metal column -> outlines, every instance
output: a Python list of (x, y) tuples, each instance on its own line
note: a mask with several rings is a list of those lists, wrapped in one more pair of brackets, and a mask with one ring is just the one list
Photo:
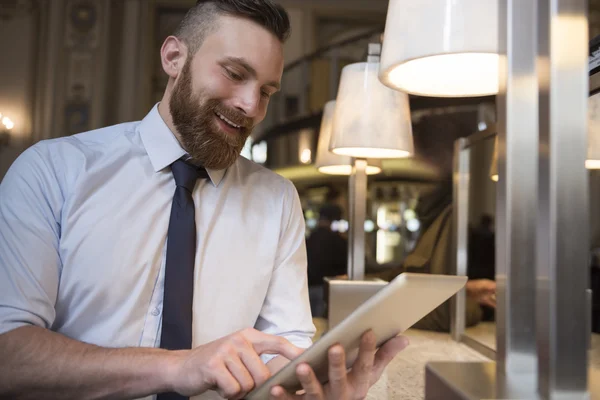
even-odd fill
[(498, 285), (497, 334), (497, 363), (430, 363), (426, 370), (426, 399), (532, 399), (589, 399), (587, 350), (589, 335), (587, 294), (589, 241), (588, 188), (585, 164), (587, 139), (588, 53), (587, 0), (500, 0), (501, 93), (498, 98), (499, 125), (497, 216), (497, 281)]
[(537, 271), (537, 326), (539, 382), (540, 394), (545, 398), (586, 398), (588, 369), (587, 350), (588, 337), (586, 291), (588, 284), (589, 223), (587, 174), (585, 167), (587, 141), (588, 53), (587, 0), (538, 0), (538, 41), (540, 101), (539, 201)]
[(367, 181), (367, 176), (366, 172), (367, 164), (367, 160), (358, 158), (354, 160), (352, 174), (349, 180), (349, 202), (350, 206), (349, 231), (350, 232), (348, 249), (349, 253), (348, 262), (348, 279), (353, 280), (364, 280), (365, 272), (365, 238), (364, 225), (366, 217)]
[(496, 327), (497, 347), (496, 357), (498, 378), (510, 380), (517, 376), (531, 386), (528, 390), (535, 391), (536, 377), (535, 306), (535, 275), (537, 187), (538, 119), (538, 92), (536, 63), (537, 59), (536, 22), (536, 0), (500, 0), (499, 5), (499, 51), (501, 55), (499, 66), (499, 94), (497, 98), (498, 121), (497, 152), (499, 178), (496, 195), (496, 271), (497, 293)]
[[(453, 187), (453, 244), (454, 252), (452, 262), (453, 274), (463, 276), (467, 276), (468, 224), (470, 151), (467, 139), (462, 138), (455, 141), (454, 158)], [(466, 322), (466, 292), (464, 288), (451, 298), (451, 334), (454, 340), (460, 341), (464, 333)]]
[[(455, 141), (453, 176), (453, 211), (452, 215), (453, 231), (453, 240), (451, 266), (451, 273), (460, 276), (466, 276), (468, 267), (468, 244), (470, 195), (471, 185), (471, 148), (485, 141), (495, 139), (497, 130), (490, 129), (481, 131)], [(451, 298), (451, 335), (454, 340), (462, 342), (491, 359), (497, 358), (494, 350), (465, 334), (466, 322), (466, 290), (464, 288)]]

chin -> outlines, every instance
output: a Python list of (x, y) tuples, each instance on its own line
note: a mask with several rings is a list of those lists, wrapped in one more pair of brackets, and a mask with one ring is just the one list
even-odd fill
[(191, 155), (195, 163), (209, 169), (219, 170), (223, 170), (228, 168), (236, 162), (240, 155), (238, 152), (234, 153), (228, 153), (223, 156), (223, 149), (218, 149), (220, 150), (204, 151), (200, 154)]

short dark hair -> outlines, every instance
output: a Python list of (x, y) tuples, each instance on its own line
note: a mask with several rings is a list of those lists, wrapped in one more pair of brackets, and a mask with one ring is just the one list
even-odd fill
[(208, 34), (217, 29), (217, 17), (224, 15), (243, 17), (255, 22), (274, 34), (282, 43), (286, 41), (290, 34), (290, 23), (288, 14), (282, 6), (275, 3), (271, 0), (197, 0), (197, 4), (189, 10), (175, 31), (174, 35), (184, 41), (192, 54), (196, 52)]
[(319, 211), (319, 221), (338, 221), (342, 219), (342, 210), (340, 206), (333, 204), (329, 203), (322, 206)]

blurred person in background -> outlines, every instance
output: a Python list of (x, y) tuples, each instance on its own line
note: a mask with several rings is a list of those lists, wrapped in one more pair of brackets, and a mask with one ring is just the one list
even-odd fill
[[(476, 112), (458, 112), (451, 115), (440, 115), (423, 118), (415, 128), (415, 152), (420, 158), (436, 168), (441, 179), (431, 191), (422, 195), (415, 210), (421, 226), (421, 232), (414, 249), (403, 261), (401, 265), (376, 275), (388, 281), (403, 272), (410, 272), (440, 274), (450, 274), (454, 256), (452, 246), (453, 180), (454, 144), (456, 140), (478, 130)], [(473, 326), (484, 320), (486, 310), (493, 310), (495, 306), (496, 283), (493, 279), (495, 265), (476, 268), (471, 267), (472, 260), (469, 256), (467, 269), (469, 278), (466, 285), (466, 326)], [(420, 329), (449, 332), (451, 323), (450, 299), (419, 321), (412, 327)], [(493, 248), (483, 248), (469, 242), (469, 252), (485, 253), (480, 259), (494, 260)], [(478, 269), (491, 270), (491, 276), (482, 277), (476, 273)], [(474, 275), (469, 274), (473, 269)]]
[[(402, 272), (426, 273), (447, 275), (451, 274), (452, 259), (454, 255), (452, 251), (452, 194), (453, 184), (451, 179), (446, 179), (441, 182), (430, 192), (423, 195), (417, 206), (416, 211), (422, 227), (422, 232), (413, 251), (407, 256), (400, 267), (385, 272), (379, 275), (383, 279), (390, 281)], [(469, 278), (466, 285), (466, 326), (473, 326), (482, 321), (484, 316), (484, 308), (495, 308), (495, 301), (496, 283), (490, 279), (473, 279)], [(412, 327), (419, 329), (449, 332), (451, 323), (450, 306), (450, 300), (448, 300), (419, 321)]]

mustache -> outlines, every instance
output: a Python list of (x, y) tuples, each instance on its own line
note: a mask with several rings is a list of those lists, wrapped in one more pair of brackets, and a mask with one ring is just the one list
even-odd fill
[(248, 130), (253, 128), (253, 122), (251, 118), (244, 116), (242, 112), (235, 110), (229, 108), (219, 103), (211, 107), (213, 111), (222, 115), (229, 120), (235, 124), (241, 126), (244, 130)]

